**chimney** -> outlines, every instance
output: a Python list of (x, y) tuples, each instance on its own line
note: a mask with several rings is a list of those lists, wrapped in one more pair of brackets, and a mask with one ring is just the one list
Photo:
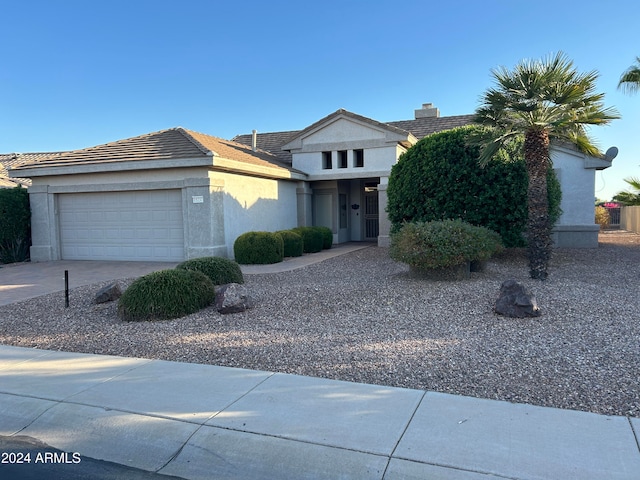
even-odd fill
[(434, 107), (432, 103), (423, 104), (421, 109), (415, 110), (415, 119), (431, 117), (439, 117), (440, 113), (438, 108)]
[(257, 150), (257, 130), (253, 129), (255, 130), (252, 130), (252, 142), (251, 147), (254, 152), (258, 151)]

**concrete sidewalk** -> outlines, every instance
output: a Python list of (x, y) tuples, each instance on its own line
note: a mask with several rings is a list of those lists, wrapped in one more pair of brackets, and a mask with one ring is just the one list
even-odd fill
[(640, 453), (635, 432), (640, 432), (640, 420), (494, 401), (429, 392), (232, 368), (142, 359), (48, 351), (0, 345), (0, 435), (27, 435), (67, 452), (188, 479), (339, 479), (421, 479), (486, 480), (494, 478), (528, 479), (638, 479), (640, 475)]

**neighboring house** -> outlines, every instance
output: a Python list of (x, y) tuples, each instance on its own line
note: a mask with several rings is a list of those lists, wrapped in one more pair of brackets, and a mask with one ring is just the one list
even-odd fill
[[(321, 225), (330, 227), (334, 233), (334, 242), (369, 241), (388, 246), (390, 225), (385, 212), (387, 200), (386, 191), (391, 168), (401, 154), (426, 135), (471, 123), (474, 115), (440, 117), (437, 109), (426, 103), (411, 120), (383, 123), (340, 109), (301, 131), (241, 135), (230, 141), (180, 128), (175, 128), (85, 149), (51, 155), (32, 164), (16, 166), (9, 174), (11, 178), (31, 178), (32, 184), (29, 189), (32, 212), (32, 261), (67, 259), (176, 261), (207, 255), (233, 256), (233, 243), (240, 234), (250, 230), (275, 231), (301, 225)], [(612, 162), (587, 157), (565, 147), (554, 150), (553, 158), (563, 189), (563, 213), (556, 235), (559, 246), (566, 246), (564, 239), (579, 246), (597, 246), (597, 229), (593, 216), (594, 168), (606, 168)]]
[(27, 187), (31, 185), (31, 180), (28, 178), (9, 178), (8, 170), (25, 164), (34, 163), (46, 158), (57, 155), (61, 152), (55, 152), (53, 153), (23, 153), (0, 154), (0, 188), (13, 188), (19, 186)]

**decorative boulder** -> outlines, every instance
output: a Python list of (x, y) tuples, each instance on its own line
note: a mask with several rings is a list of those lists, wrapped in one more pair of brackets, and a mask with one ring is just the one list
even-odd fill
[(499, 297), (496, 302), (495, 308), (495, 312), (501, 315), (518, 318), (531, 317), (539, 317), (541, 313), (537, 305), (536, 299), (534, 295), (528, 292), (523, 284), (511, 279), (506, 281), (501, 285)]
[(221, 314), (236, 313), (241, 312), (253, 307), (254, 303), (250, 296), (249, 296), (247, 288), (243, 285), (235, 283), (223, 285), (216, 289), (216, 297), (215, 302), (216, 308)]
[(97, 304), (105, 303), (119, 299), (121, 297), (122, 293), (121, 289), (118, 283), (112, 283), (102, 288), (96, 293), (94, 301)]

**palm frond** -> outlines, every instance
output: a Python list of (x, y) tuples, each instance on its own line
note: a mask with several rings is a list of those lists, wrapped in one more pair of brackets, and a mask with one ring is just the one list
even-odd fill
[(613, 198), (613, 200), (620, 203), (624, 205), (631, 206), (640, 205), (640, 178), (630, 177), (623, 180), (630, 185), (636, 192), (636, 193), (625, 191), (618, 192)]
[(624, 179), (624, 181), (637, 191), (640, 196), (640, 178), (634, 177), (629, 177)]
[(622, 75), (620, 79), (618, 84), (618, 88), (628, 93), (634, 93), (640, 90), (640, 57), (636, 57), (635, 64), (628, 68)]
[[(476, 122), (494, 128), (499, 136), (510, 135), (514, 132), (524, 133), (530, 129), (545, 129), (550, 137), (575, 143), (578, 148), (588, 154), (600, 154), (599, 149), (589, 137), (584, 126), (589, 125), (604, 125), (620, 117), (616, 109), (604, 107), (604, 94), (596, 92), (597, 71), (582, 73), (576, 72), (572, 61), (560, 52), (544, 59), (535, 61), (529, 60), (522, 61), (511, 70), (501, 67), (491, 70), (495, 86), (486, 91), (476, 112)], [(489, 152), (499, 149), (494, 146), (485, 150)], [(493, 142), (486, 141), (487, 148)]]

